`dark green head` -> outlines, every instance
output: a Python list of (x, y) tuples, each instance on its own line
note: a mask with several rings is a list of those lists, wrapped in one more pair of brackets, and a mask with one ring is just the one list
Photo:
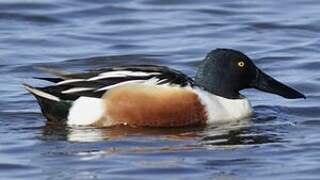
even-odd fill
[(267, 92), (280, 95), (280, 96), (291, 99), (298, 98), (305, 98), (305, 96), (297, 91), (283, 84), (269, 76), (256, 67), (249, 57), (238, 51), (230, 49), (217, 49), (210, 52), (202, 62), (197, 72), (195, 80), (196, 84), (202, 87), (206, 90), (214, 94), (227, 98), (234, 99), (241, 98), (239, 91), (243, 89), (250, 88), (255, 88)]

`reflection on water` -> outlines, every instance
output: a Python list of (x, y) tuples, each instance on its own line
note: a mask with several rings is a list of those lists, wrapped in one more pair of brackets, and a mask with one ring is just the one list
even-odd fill
[(58, 139), (65, 139), (72, 142), (94, 142), (108, 140), (110, 141), (118, 139), (124, 139), (128, 137), (142, 137), (140, 138), (149, 137), (156, 137), (161, 139), (176, 140), (193, 139), (199, 136), (196, 133), (204, 129), (204, 127), (198, 127), (176, 128), (144, 128), (140, 127), (134, 128), (126, 126), (120, 126), (105, 128), (83, 127), (69, 127), (61, 126), (61, 124), (56, 124), (48, 123), (43, 129), (43, 136), (50, 139), (54, 136), (60, 135)]
[[(43, 128), (43, 136), (48, 139), (55, 139), (66, 140), (72, 142), (91, 142), (108, 141), (119, 140), (128, 138), (143, 139), (152, 139), (152, 138), (164, 140), (191, 141), (195, 144), (187, 144), (188, 148), (195, 147), (193, 148), (206, 147), (240, 147), (241, 145), (260, 144), (276, 142), (280, 140), (276, 135), (269, 131), (267, 133), (264, 126), (257, 126), (252, 123), (252, 118), (237, 121), (227, 122), (220, 122), (217, 124), (206, 126), (187, 127), (179, 128), (134, 128), (126, 126), (119, 126), (107, 128), (81, 127), (68, 127), (58, 124), (47, 123)], [(262, 120), (266, 121), (267, 117), (253, 117), (254, 121), (258, 121)]]
[(276, 135), (269, 132), (265, 132), (265, 128), (263, 127), (255, 126), (248, 123), (245, 126), (242, 122), (241, 125), (223, 126), (216, 129), (217, 128), (211, 128), (206, 131), (208, 132), (204, 132), (206, 136), (205, 135), (202, 139), (202, 143), (208, 146), (213, 148), (218, 147), (229, 148), (233, 148), (242, 147), (246, 145), (256, 145), (270, 143), (278, 142), (281, 140)]
[[(203, 170), (208, 168), (212, 177), (224, 179), (240, 179), (242, 178), (231, 171), (239, 166), (248, 166), (254, 169), (259, 168), (259, 164), (269, 164), (260, 155), (255, 153), (239, 156), (238, 152), (260, 145), (277, 144), (282, 142), (283, 135), (278, 131), (284, 124), (274, 125), (275, 117), (265, 114), (257, 114), (252, 118), (245, 119), (236, 122), (222, 123), (214, 125), (201, 127), (175, 128), (132, 128), (125, 126), (98, 129), (90, 127), (68, 127), (52, 124), (46, 124), (42, 130), (42, 139), (52, 144), (62, 144), (66, 141), (72, 143), (61, 146), (63, 148), (52, 149), (50, 153), (53, 157), (61, 154), (73, 157), (81, 169), (83, 163), (89, 164), (103, 163), (110, 168), (107, 172), (109, 178), (113, 176), (118, 177), (134, 176), (138, 178), (152, 178), (152, 175), (168, 176), (168, 178), (173, 175), (182, 173), (185, 175), (189, 174), (193, 176), (199, 175), (208, 176)], [(85, 171), (84, 177), (101, 176), (102, 170), (94, 171)], [(218, 169), (224, 169), (223, 172)], [(227, 152), (228, 156), (224, 155)]]

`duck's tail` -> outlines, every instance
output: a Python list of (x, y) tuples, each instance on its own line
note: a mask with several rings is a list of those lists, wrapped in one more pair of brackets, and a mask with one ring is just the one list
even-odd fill
[(33, 87), (27, 84), (23, 83), (24, 88), (32, 94), (39, 100), (40, 99), (44, 99), (52, 101), (56, 101), (57, 102), (61, 101), (59, 97), (54, 96), (35, 87)]
[(34, 95), (38, 102), (42, 112), (46, 118), (50, 121), (59, 122), (65, 122), (67, 119), (72, 102), (60, 99), (60, 98), (43, 91), (39, 88), (33, 87), (27, 84), (23, 84), (24, 88), (28, 91), (33, 95)]

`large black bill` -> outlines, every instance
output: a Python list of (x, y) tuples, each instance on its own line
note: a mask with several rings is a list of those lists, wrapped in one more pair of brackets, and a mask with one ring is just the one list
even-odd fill
[(254, 88), (267, 92), (279, 95), (286, 98), (291, 99), (302, 98), (306, 98), (303, 94), (274, 79), (261, 71), (262, 70), (257, 70), (256, 79), (252, 82), (251, 86)]

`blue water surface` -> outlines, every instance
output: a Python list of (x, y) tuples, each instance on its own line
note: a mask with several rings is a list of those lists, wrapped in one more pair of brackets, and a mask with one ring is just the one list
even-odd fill
[[(0, 2), (0, 179), (60, 179), (220, 179), (320, 179), (320, 15), (320, 3), (316, 0), (271, 0), (267, 1), (249, 0), (186, 1), (170, 0), (122, 0), (97, 1), (77, 0), (13, 0)], [(162, 129), (126, 128), (71, 128), (47, 124), (34, 98), (23, 89), (20, 83), (25, 82), (40, 86), (46, 83), (31, 79), (42, 74), (32, 67), (39, 66), (52, 66), (72, 71), (78, 71), (121, 64), (150, 63), (167, 65), (193, 76), (199, 63), (209, 51), (219, 47), (239, 49), (250, 56), (258, 66), (277, 79), (294, 87), (307, 95), (307, 100), (289, 100), (253, 90), (242, 91), (251, 101), (255, 112), (252, 118), (244, 119), (233, 123), (200, 127)]]

